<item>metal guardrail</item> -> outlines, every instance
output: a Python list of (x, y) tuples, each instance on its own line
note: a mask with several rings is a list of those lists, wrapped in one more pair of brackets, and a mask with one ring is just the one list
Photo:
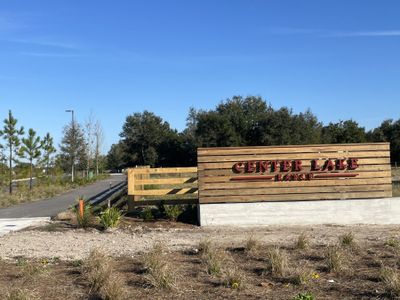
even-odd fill
[(127, 182), (122, 182), (107, 190), (100, 193), (86, 200), (86, 203), (91, 204), (89, 205), (93, 206), (94, 210), (102, 208), (108, 206), (108, 205), (113, 206), (119, 206), (123, 203), (119, 203), (119, 201), (123, 196), (127, 194)]

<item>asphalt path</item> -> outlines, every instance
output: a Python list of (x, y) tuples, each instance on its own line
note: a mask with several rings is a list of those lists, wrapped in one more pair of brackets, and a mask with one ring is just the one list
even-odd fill
[(97, 182), (93, 184), (75, 189), (54, 197), (48, 199), (20, 204), (5, 208), (0, 209), (0, 219), (19, 218), (48, 217), (54, 216), (58, 213), (67, 209), (77, 201), (78, 197), (82, 196), (86, 199), (96, 195), (126, 180), (126, 176), (121, 174), (113, 175), (106, 179)]

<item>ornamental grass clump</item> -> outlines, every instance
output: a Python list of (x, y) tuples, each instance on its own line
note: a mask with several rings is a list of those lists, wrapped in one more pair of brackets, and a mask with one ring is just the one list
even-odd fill
[(232, 289), (244, 289), (247, 282), (247, 279), (245, 273), (237, 267), (233, 265), (232, 266), (226, 269), (223, 273), (223, 282), (224, 286), (225, 286)]
[(161, 244), (156, 244), (150, 251), (144, 254), (142, 260), (142, 264), (144, 267), (147, 274), (147, 279), (150, 284), (154, 287), (162, 289), (171, 289), (176, 288), (177, 284), (177, 276), (175, 270), (169, 261), (167, 255), (166, 257), (164, 246)]
[(349, 257), (346, 257), (346, 253), (340, 247), (336, 246), (329, 246), (325, 254), (325, 259), (327, 270), (330, 272), (334, 272), (338, 274), (343, 273), (346, 269), (346, 261)]
[(353, 249), (357, 248), (357, 244), (355, 240), (354, 234), (352, 232), (348, 232), (344, 234), (340, 236), (339, 237), (339, 244), (343, 247), (351, 249)]
[(82, 267), (82, 274), (89, 284), (90, 288), (90, 293), (99, 293), (103, 287), (107, 282), (110, 278), (113, 272), (112, 262), (110, 257), (106, 256), (102, 251), (96, 250), (92, 250), (86, 260), (84, 260)]
[(295, 249), (302, 250), (308, 249), (310, 246), (310, 242), (308, 237), (304, 232), (300, 234), (297, 239), (294, 246)]
[(274, 276), (283, 276), (287, 273), (288, 269), (288, 257), (286, 252), (278, 247), (275, 247), (267, 250), (267, 271), (271, 273)]
[(115, 207), (110, 207), (112, 208), (108, 208), (101, 213), (100, 216), (100, 221), (102, 225), (105, 229), (117, 227), (121, 219), (122, 215), (120, 210), (119, 210)]
[(256, 239), (252, 236), (250, 236), (248, 240), (246, 242), (244, 249), (246, 254), (251, 257), (257, 255), (259, 252), (261, 248), (261, 244), (259, 240)]
[(380, 278), (384, 285), (386, 293), (392, 298), (397, 300), (400, 296), (400, 274), (398, 270), (394, 268), (386, 267), (382, 267), (380, 271)]

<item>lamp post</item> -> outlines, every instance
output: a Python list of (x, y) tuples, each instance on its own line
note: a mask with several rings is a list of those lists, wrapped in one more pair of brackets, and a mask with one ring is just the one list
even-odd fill
[(75, 124), (74, 117), (74, 110), (70, 109), (64, 111), (67, 112), (71, 112), (72, 114), (72, 143), (71, 147), (72, 149), (71, 162), (72, 160), (71, 167), (71, 181), (74, 182), (74, 174), (75, 156), (75, 127), (74, 122)]

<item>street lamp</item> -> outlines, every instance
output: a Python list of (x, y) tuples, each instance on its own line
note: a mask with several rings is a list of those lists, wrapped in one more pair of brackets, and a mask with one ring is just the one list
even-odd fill
[(72, 114), (72, 146), (71, 144), (72, 152), (73, 152), (71, 156), (71, 162), (72, 160), (71, 167), (71, 181), (74, 182), (74, 174), (75, 156), (75, 134), (74, 117), (74, 110), (70, 109), (64, 111), (67, 112), (71, 112)]

